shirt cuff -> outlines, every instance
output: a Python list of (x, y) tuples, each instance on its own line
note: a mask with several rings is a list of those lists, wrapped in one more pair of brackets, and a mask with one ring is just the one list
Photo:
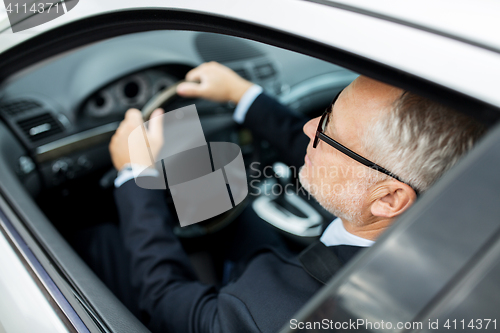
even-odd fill
[[(132, 169), (130, 165), (126, 165), (119, 171), (117, 177), (114, 182), (115, 188), (119, 187), (129, 180), (134, 179), (134, 174)], [(151, 168), (146, 168), (143, 172), (142, 170), (140, 177), (146, 176), (157, 177), (159, 176), (159, 172), (155, 169)]]
[(233, 114), (233, 118), (237, 123), (242, 124), (244, 121), (247, 113), (250, 107), (254, 101), (263, 91), (262, 87), (255, 84), (249, 88), (242, 97), (239, 102)]

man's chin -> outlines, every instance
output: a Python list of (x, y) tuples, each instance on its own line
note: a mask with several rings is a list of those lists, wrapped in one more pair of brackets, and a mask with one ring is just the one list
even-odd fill
[(344, 205), (341, 204), (342, 198), (347, 199), (346, 195), (339, 197), (329, 197), (331, 196), (335, 196), (334, 193), (329, 193), (329, 195), (325, 193), (321, 193), (320, 188), (322, 187), (313, 185), (313, 179), (310, 179), (307, 173), (307, 165), (304, 165), (301, 169), (299, 173), (299, 180), (303, 188), (326, 210), (337, 217), (339, 217), (344, 220), (349, 220), (353, 217), (349, 214), (344, 214), (345, 209), (343, 209)]
[(311, 187), (311, 182), (307, 175), (307, 164), (305, 164), (301, 167), (298, 177), (299, 175), (299, 181), (303, 188), (312, 196), (317, 200), (317, 199), (314, 194), (312, 190), (311, 192), (312, 185)]
[(304, 175), (306, 167), (307, 167), (305, 163), (301, 168), (300, 166), (299, 175), (298, 173), (299, 179), (299, 181), (303, 188), (307, 190), (308, 181)]

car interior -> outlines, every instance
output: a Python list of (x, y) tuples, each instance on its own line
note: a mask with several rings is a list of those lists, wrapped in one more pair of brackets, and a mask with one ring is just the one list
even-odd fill
[[(334, 96), (358, 76), (355, 72), (318, 58), (251, 40), (217, 33), (177, 30), (154, 30), (121, 35), (57, 53), (10, 76), (0, 87), (0, 119), (1, 165), (6, 166), (22, 185), (24, 190), (59, 234), (79, 253), (79, 249), (73, 245), (73, 236), (83, 230), (107, 223), (118, 225), (119, 221), (113, 195), (114, 182), (117, 172), (112, 166), (108, 147), (111, 138), (128, 108), (143, 109), (150, 101), (185, 77), (188, 71), (204, 62), (216, 61), (227, 66), (243, 77), (263, 87), (267, 93), (277, 98), (294, 112), (310, 118), (319, 116)], [(201, 282), (221, 284), (222, 263), (217, 260), (218, 246), (221, 237), (230, 237), (234, 222), (247, 216), (257, 216), (273, 230), (291, 250), (299, 252), (319, 236), (334, 217), (300, 189), (297, 173), (287, 167), (284, 157), (264, 140), (256, 137), (232, 119), (235, 105), (228, 103), (217, 103), (205, 100), (180, 98), (176, 96), (163, 105), (166, 112), (192, 104), (196, 106), (207, 141), (233, 142), (240, 146), (247, 171), (249, 194), (245, 201), (231, 210), (206, 221), (174, 230), (191, 260)], [(284, 186), (291, 184), (291, 192), (274, 192), (276, 184)], [(81, 305), (93, 303), (83, 296), (89, 294), (75, 292)], [(166, 203), (173, 210), (172, 200), (166, 195)], [(113, 327), (105, 318), (99, 325)], [(41, 250), (47, 253), (58, 250), (50, 249), (51, 244), (45, 244), (49, 249)], [(101, 319), (98, 313), (93, 313), (94, 321)], [(64, 275), (70, 275), (61, 268), (56, 268)]]
[[(297, 53), (249, 40), (220, 34), (188, 31), (150, 31), (116, 37), (67, 52), (30, 67), (12, 77), (1, 86), (0, 117), (27, 153), (19, 155), (15, 149), (4, 157), (39, 208), (67, 241), (72, 245), (72, 237), (80, 231), (104, 223), (119, 224), (113, 196), (114, 183), (117, 173), (112, 166), (108, 148), (110, 139), (129, 108), (142, 109), (152, 99), (182, 79), (189, 70), (204, 62), (216, 61), (227, 66), (243, 77), (263, 87), (267, 93), (273, 95), (295, 112), (311, 118), (321, 115), (333, 96), (355, 79), (357, 74), (336, 65)], [(195, 103), (207, 141), (234, 142), (241, 147), (249, 183), (249, 194), (245, 201), (231, 210), (206, 221), (185, 227), (176, 226), (175, 231), (190, 257), (202, 282), (217, 284), (222, 279), (216, 256), (218, 239), (230, 236), (231, 223), (243, 214), (257, 215), (276, 231), (291, 250), (300, 251), (320, 235), (333, 216), (321, 207), (300, 188), (296, 169), (289, 169), (280, 156), (266, 141), (256, 137), (232, 119), (235, 106), (230, 103), (217, 103), (204, 100), (175, 97), (163, 105), (166, 112)], [(286, 193), (277, 190), (276, 183), (288, 189)], [(166, 196), (167, 204), (173, 209), (171, 197)]]

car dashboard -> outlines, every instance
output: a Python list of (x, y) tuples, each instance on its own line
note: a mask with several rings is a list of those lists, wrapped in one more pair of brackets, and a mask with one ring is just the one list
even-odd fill
[[(30, 154), (16, 157), (10, 164), (15, 165), (18, 176), (33, 196), (38, 195), (42, 189), (55, 187), (72, 180), (81, 178), (96, 171), (112, 168), (107, 145), (127, 109), (132, 108), (141, 109), (150, 98), (160, 91), (183, 79), (189, 70), (206, 61), (217, 61), (231, 68), (241, 76), (263, 87), (265, 92), (278, 98), (294, 111), (315, 117), (328, 103), (331, 97), (355, 78), (356, 74), (334, 65), (289, 51), (247, 40), (224, 35), (184, 31), (153, 31), (123, 36), (97, 43), (69, 52), (35, 65), (7, 80), (0, 89), (0, 116)], [(236, 142), (242, 146), (243, 153), (251, 154), (251, 140), (231, 118), (236, 105), (179, 98), (165, 107), (167, 111), (189, 104), (196, 104), (207, 140), (220, 140)]]

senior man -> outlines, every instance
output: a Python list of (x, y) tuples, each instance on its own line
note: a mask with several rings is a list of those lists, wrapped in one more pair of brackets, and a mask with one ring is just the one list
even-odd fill
[[(264, 247), (247, 262), (245, 271), (219, 290), (198, 281), (180, 244), (169, 226), (170, 216), (161, 192), (139, 188), (121, 171), (115, 195), (120, 217), (123, 240), (131, 259), (133, 285), (139, 288), (139, 307), (150, 316), (149, 327), (158, 332), (274, 332), (284, 325), (333, 274), (361, 248), (370, 246), (396, 219), (415, 202), (418, 193), (422, 193), (469, 149), (482, 132), (482, 128), (472, 120), (448, 108), (389, 85), (361, 76), (342, 91), (322, 117), (307, 121), (293, 115), (259, 88), (220, 64), (208, 62), (189, 72), (186, 77), (190, 81), (178, 86), (179, 95), (238, 103), (235, 119), (272, 143), (293, 163), (298, 163), (296, 156), (305, 154), (305, 164), (300, 173), (300, 182), (324, 207), (338, 217), (328, 227), (319, 241), (297, 256), (273, 247)], [(120, 171), (128, 161), (127, 135), (143, 121), (138, 110), (129, 110), (111, 142), (110, 150), (115, 167)], [(149, 131), (150, 137), (161, 137), (161, 126), (155, 126), (154, 116)], [(276, 139), (272, 126), (279, 127), (281, 135)], [(301, 126), (308, 139), (297, 132)]]

